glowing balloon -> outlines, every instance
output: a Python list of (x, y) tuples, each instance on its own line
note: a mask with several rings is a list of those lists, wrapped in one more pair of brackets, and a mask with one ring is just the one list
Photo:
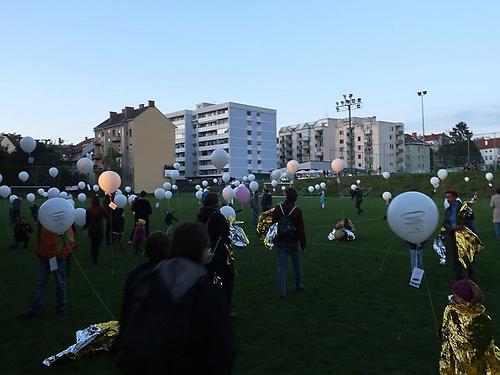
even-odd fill
[(23, 171), (18, 174), (18, 176), (19, 180), (23, 182), (26, 182), (29, 178), (29, 174), (25, 171)]
[(76, 166), (78, 171), (83, 174), (87, 174), (93, 171), (94, 164), (92, 160), (90, 158), (84, 157), (82, 158), (81, 158), (77, 161)]
[(411, 243), (420, 244), (427, 240), (433, 233), (438, 225), (439, 217), (439, 212), (433, 200), (424, 194), (412, 191), (400, 194), (393, 199), (387, 210), (387, 220), (390, 227), (397, 236)]
[(131, 205), (137, 197), (135, 194), (133, 194), (129, 196), (128, 199), (128, 203)]
[(250, 195), (251, 195), (249, 190), (246, 186), (242, 185), (235, 190), (235, 197), (239, 202), (244, 203), (248, 203), (250, 199)]
[(172, 190), (174, 190), (174, 191), (178, 189), (178, 186), (174, 184), (173, 186), (172, 184)]
[(48, 198), (50, 199), (54, 198), (58, 198), (60, 196), (60, 192), (58, 188), (53, 187), (49, 189), (47, 193), (48, 193)]
[(38, 214), (38, 220), (45, 229), (56, 234), (62, 234), (74, 223), (75, 217), (75, 210), (68, 200), (60, 198), (53, 198), (49, 199), (41, 205)]
[(34, 202), (36, 198), (35, 194), (31, 193), (28, 193), (26, 197), (27, 201), (32, 202)]
[(162, 188), (156, 188), (154, 192), (154, 195), (156, 199), (160, 200), (164, 198), (165, 194), (165, 190)]
[(248, 181), (250, 181), (250, 182), (255, 180), (256, 178), (254, 174), (249, 174), (248, 177)]
[(94, 192), (98, 192), (100, 189), (99, 185), (93, 185), (92, 189), (93, 189)]
[(205, 187), (209, 186), (208, 185), (208, 181), (204, 180), (202, 182), (202, 186)]
[(390, 178), (390, 172), (385, 171), (385, 172), (382, 173), (383, 178), (387, 180)]
[(81, 181), (78, 183), (78, 188), (81, 190), (85, 189), (86, 185), (85, 182)]
[(128, 195), (130, 193), (132, 189), (131, 188), (130, 186), (127, 186), (125, 187), (125, 191)]
[(321, 182), (320, 185), (320, 187), (323, 191), (326, 187), (326, 183), (325, 182)]
[(308, 189), (309, 192), (312, 193), (314, 192), (314, 187), (313, 186), (309, 186)]
[(287, 164), (287, 172), (293, 175), (298, 171), (299, 167), (299, 163), (295, 160), (289, 160)]
[(120, 195), (115, 195), (113, 201), (117, 206), (119, 208), (124, 208), (126, 205), (128, 200), (126, 196), (122, 194)]
[(321, 185), (317, 184), (313, 187), (317, 190), (320, 190), (320, 186)]
[(217, 184), (218, 183), (218, 179), (216, 178), (214, 178), (213, 181), (214, 184)]
[(213, 151), (211, 157), (211, 161), (214, 166), (219, 170), (223, 169), (229, 162), (229, 156), (226, 151), (222, 148), (218, 148)]
[(339, 173), (343, 171), (345, 167), (345, 164), (343, 160), (341, 159), (336, 159), (332, 161), (331, 165), (332, 169), (335, 173)]
[(471, 181), (470, 180), (470, 178), (466, 176), (465, 178), (464, 176), (464, 181), (467, 182)]
[(282, 191), (285, 191), (287, 189), (285, 188), (287, 187), (283, 186), (281, 187)]
[(19, 197), (18, 196), (13, 194), (13, 196), (12, 194), (9, 198), (10, 203), (12, 204), (14, 201), (15, 200)]
[(387, 202), (392, 198), (392, 194), (389, 192), (387, 191), (382, 194), (382, 198)]
[(272, 180), (271, 183), (272, 187), (276, 187), (278, 185), (278, 181), (276, 180)]
[(230, 202), (234, 197), (234, 191), (230, 186), (226, 186), (222, 191), (222, 195), (224, 199), (226, 202)]
[(79, 226), (83, 227), (86, 223), (86, 210), (83, 208), (76, 208), (74, 212), (75, 216), (74, 223)]
[(251, 181), (249, 185), (249, 187), (252, 192), (256, 192), (259, 188), (259, 184), (255, 181)]
[(281, 171), (277, 169), (275, 169), (271, 174), (271, 180), (279, 180), (281, 177)]
[(106, 171), (102, 173), (101, 173), (98, 179), (98, 184), (99, 186), (105, 193), (110, 194), (114, 193), (120, 186), (121, 184), (121, 178), (119, 174), (113, 171)]
[(44, 192), (43, 195), (44, 198), (48, 198), (48, 192)]
[(430, 180), (431, 185), (435, 187), (439, 186), (440, 182), (440, 179), (439, 178), (434, 176)]
[(220, 212), (226, 219), (226, 221), (229, 217), (236, 218), (236, 214), (235, 210), (231, 207), (226, 205), (220, 208)]
[(57, 177), (58, 173), (59, 173), (57, 168), (53, 167), (52, 166), (49, 170), (49, 175), (54, 178)]
[(244, 176), (243, 179), (244, 182), (247, 182), (248, 180), (248, 176)]
[(197, 184), (195, 187), (196, 190), (200, 190), (201, 189), (201, 185)]
[(222, 175), (222, 180), (226, 183), (228, 183), (230, 179), (231, 178), (229, 172), (228, 174), (227, 172)]
[(68, 197), (68, 196), (67, 192), (63, 191), (64, 192), (60, 192), (59, 197), (65, 199), (69, 198)]
[(443, 180), (447, 178), (448, 174), (448, 173), (446, 169), (440, 169), (439, 171), (438, 169), (437, 175), (440, 180)]
[(359, 185), (361, 182), (362, 181), (358, 179), (357, 181), (356, 179), (356, 183)]
[(39, 188), (37, 191), (37, 193), (41, 196), (43, 196), (44, 192), (45, 192), (43, 188)]
[(494, 177), (492, 173), (490, 172), (489, 172), (485, 174), (485, 177), (487, 181), (491, 181), (493, 178)]
[(180, 174), (178, 170), (170, 170), (170, 171), (169, 175), (171, 179), (175, 180), (179, 178), (180, 176)]
[(79, 193), (77, 197), (78, 201), (83, 202), (87, 201), (86, 200), (86, 195), (83, 193)]
[(30, 136), (26, 136), (26, 137), (21, 138), (20, 142), (20, 146), (23, 151), (29, 154), (30, 153), (32, 153), (35, 149), (37, 144), (35, 140), (31, 137)]
[(195, 194), (196, 198), (199, 200), (201, 200), (203, 196), (203, 192), (200, 190), (198, 190)]
[(353, 191), (357, 189), (357, 185), (356, 184), (352, 184), (351, 186), (351, 190), (353, 190)]
[(171, 191), (165, 191), (164, 198), (164, 199), (169, 200), (171, 199), (173, 194), (172, 193)]
[(179, 170), (180, 166), (181, 166), (180, 163), (176, 162), (173, 164), (173, 167), (177, 170)]

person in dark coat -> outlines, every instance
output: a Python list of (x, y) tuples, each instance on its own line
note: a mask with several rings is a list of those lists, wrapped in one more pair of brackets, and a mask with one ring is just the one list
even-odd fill
[(261, 202), (262, 212), (264, 212), (270, 210), (272, 207), (272, 195), (268, 189), (266, 188), (265, 187), (262, 197)]
[(106, 194), (103, 200), (103, 205), (102, 207), (104, 215), (105, 223), (105, 232), (106, 244), (109, 245), (112, 243), (112, 215), (113, 211), (111, 207), (109, 206), (112, 201), (114, 201), (114, 199), (115, 193), (111, 194)]
[(38, 216), (39, 206), (35, 203), (33, 203), (30, 208), (31, 213), (32, 217), (34, 223), (38, 223)]
[(208, 277), (213, 280), (216, 276), (220, 278), (225, 292), (228, 305), (231, 306), (234, 283), (234, 278), (229, 251), (229, 247), (231, 243), (229, 236), (229, 225), (224, 216), (219, 211), (219, 203), (217, 193), (208, 193), (203, 202), (204, 206), (200, 210), (196, 221), (206, 226), (210, 239), (210, 246), (213, 253), (213, 258), (207, 265)]
[(11, 245), (11, 249), (18, 249), (19, 244), (23, 243), (23, 246), (25, 250), (29, 242), (30, 238), (29, 234), (34, 232), (31, 226), (28, 222), (27, 224), (25, 217), (21, 217), (18, 223), (15, 224), (14, 229), (14, 237)]
[(353, 191), (351, 191), (351, 198), (355, 200), (355, 206), (359, 215), (364, 212), (362, 211), (361, 205), (363, 201), (363, 194), (360, 188), (358, 187)]
[(295, 205), (298, 195), (296, 188), (290, 187), (285, 190), (285, 202), (275, 207), (272, 219), (273, 224), (279, 223), (283, 216), (288, 216), (293, 224), (295, 230), (287, 236), (277, 236), (273, 242), (276, 248), (278, 260), (278, 291), (280, 299), (286, 297), (286, 270), (287, 256), (291, 257), (294, 270), (296, 292), (304, 289), (302, 278), (302, 269), (300, 259), (300, 254), (305, 252), (306, 246), (306, 241), (303, 218), (302, 210)]
[[(143, 374), (147, 375), (166, 374), (178, 375), (183, 374), (227, 375), (232, 373), (234, 359), (234, 340), (228, 311), (223, 292), (220, 286), (214, 284), (203, 265), (209, 258), (209, 237), (205, 227), (196, 223), (182, 223), (175, 229), (167, 260), (160, 261), (151, 271), (142, 271), (136, 277), (137, 282), (130, 286), (124, 296), (124, 306), (116, 348), (118, 366), (123, 374)], [(138, 300), (137, 290), (145, 290), (144, 286), (149, 290), (148, 297)]]
[(118, 248), (123, 251), (122, 239), (124, 231), (124, 208), (117, 208), (111, 211), (111, 218), (112, 240), (113, 250)]
[(99, 251), (104, 235), (104, 218), (105, 216), (104, 211), (100, 204), (98, 197), (93, 197), (91, 201), (91, 205), (86, 211), (86, 222), (83, 230), (87, 229), (88, 233), (91, 243), (91, 249), (92, 265), (97, 265)]
[[(150, 231), (149, 226), (150, 220), (149, 218), (152, 213), (152, 208), (149, 202), (146, 198), (147, 193), (145, 191), (141, 191), (138, 198), (135, 199), (131, 207), (131, 208), (134, 213), (134, 223), (137, 223), (138, 220), (141, 219), (145, 221), (146, 234), (149, 235)], [(133, 240), (133, 236), (134, 230), (133, 230), (130, 237), (130, 244)], [(135, 230), (135, 225), (134, 228)]]

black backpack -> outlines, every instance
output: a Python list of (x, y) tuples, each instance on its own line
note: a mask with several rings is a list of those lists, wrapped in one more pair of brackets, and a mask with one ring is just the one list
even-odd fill
[(185, 374), (190, 365), (192, 359), (189, 353), (194, 307), (197, 293), (204, 279), (200, 279), (186, 294), (181, 302), (173, 302), (160, 281), (159, 272), (157, 268), (140, 274), (130, 288), (129, 293), (130, 302), (128, 310), (123, 312), (126, 317), (126, 325), (121, 327), (116, 348), (117, 352), (116, 359), (117, 365), (124, 374)]
[(292, 239), (296, 238), (297, 233), (297, 229), (295, 224), (291, 216), (292, 212), (296, 209), (295, 205), (288, 214), (285, 214), (281, 204), (279, 206), (283, 215), (278, 219), (277, 226), (277, 232), (276, 236), (278, 240), (288, 239)]

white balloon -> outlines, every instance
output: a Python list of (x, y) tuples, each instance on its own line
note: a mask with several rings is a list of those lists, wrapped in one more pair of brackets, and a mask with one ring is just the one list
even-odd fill
[(234, 197), (234, 191), (230, 186), (226, 186), (222, 191), (222, 195), (224, 199), (226, 202), (230, 202)]
[(254, 181), (256, 178), (254, 174), (249, 174), (248, 177), (248, 181)]
[(312, 193), (314, 192), (314, 187), (313, 186), (309, 186), (308, 189), (309, 192)]
[(487, 181), (491, 181), (493, 178), (494, 177), (492, 173), (490, 172), (489, 172), (485, 174), (485, 177)]
[(339, 173), (342, 172), (345, 167), (345, 164), (343, 160), (341, 159), (336, 159), (332, 161), (331, 165), (332, 169), (335, 173)]
[(220, 208), (220, 212), (226, 219), (226, 221), (229, 217), (236, 218), (236, 213), (234, 209), (231, 207), (226, 205)]
[(131, 205), (133, 202), (137, 197), (135, 194), (133, 194), (129, 196), (128, 199), (129, 204)]
[(390, 173), (386, 171), (382, 173), (383, 178), (387, 180), (390, 178)]
[(100, 189), (99, 185), (93, 185), (92, 189), (93, 189), (94, 192), (98, 192)]
[(357, 185), (353, 184), (351, 186), (351, 190), (353, 190), (353, 191), (357, 189)]
[(124, 193), (119, 189), (118, 189), (115, 191), (115, 195), (121, 195)]
[(180, 166), (181, 166), (180, 163), (176, 162), (173, 164), (173, 167), (177, 170), (179, 170)]
[(23, 182), (26, 182), (29, 178), (29, 174), (25, 171), (23, 171), (18, 174), (18, 176), (19, 180)]
[(230, 178), (231, 178), (229, 173), (225, 172), (224, 174), (223, 172), (222, 179), (225, 183), (229, 182)]
[(278, 185), (278, 181), (276, 180), (272, 180), (271, 183), (272, 187), (276, 187)]
[(282, 191), (285, 191), (287, 189), (285, 188), (287, 187), (283, 186), (281, 187)]
[(9, 198), (10, 203), (12, 204), (14, 200), (18, 198), (17, 195), (11, 195)]
[(86, 185), (85, 182), (81, 181), (78, 183), (78, 188), (81, 190), (85, 189)]
[(450, 205), (447, 199), (445, 197), (443, 204), (445, 210), (449, 208), (450, 206)]
[(154, 195), (156, 199), (160, 200), (164, 198), (165, 194), (165, 190), (162, 188), (156, 188), (154, 192)]
[(248, 176), (244, 176), (243, 179), (244, 182), (248, 181)]
[(53, 167), (52, 166), (49, 170), (49, 175), (54, 178), (57, 177), (57, 176), (59, 172), (57, 168)]
[(202, 186), (205, 187), (209, 186), (208, 185), (208, 181), (204, 180), (202, 182)]
[(43, 195), (44, 198), (48, 198), (48, 192), (44, 192)]
[(58, 198), (60, 196), (60, 192), (58, 188), (53, 187), (49, 189), (47, 193), (49, 194), (47, 195), (49, 199), (56, 198)]
[(281, 171), (279, 169), (275, 169), (271, 174), (271, 180), (279, 180), (281, 177)]
[(431, 185), (435, 187), (440, 184), (440, 180), (439, 178), (434, 176), (430, 180)]
[(174, 184), (173, 186), (172, 184), (172, 190), (174, 190), (174, 191), (178, 189), (178, 186)]
[(236, 180), (232, 182), (233, 186), (237, 186), (236, 187), (240, 185), (240, 181), (238, 180)]
[(86, 200), (86, 195), (83, 193), (79, 193), (77, 197), (77, 199), (81, 202), (85, 202)]
[(171, 191), (166, 191), (164, 195), (164, 199), (168, 200), (172, 198), (172, 194), (173, 195)]
[(362, 181), (358, 179), (357, 181), (356, 179), (356, 183), (359, 185), (361, 182)]
[(203, 194), (202, 190), (198, 190), (195, 194), (196, 198), (199, 200), (201, 200), (203, 196)]
[(390, 227), (397, 236), (411, 243), (420, 244), (427, 240), (432, 234), (438, 225), (439, 217), (438, 209), (432, 199), (426, 195), (419, 192), (412, 191), (400, 194), (393, 199), (387, 210), (387, 220)]
[(125, 191), (128, 195), (130, 193), (132, 189), (131, 188), (130, 186), (127, 186), (125, 187)]
[(214, 184), (217, 184), (218, 183), (218, 179), (216, 178), (214, 178), (213, 181)]
[(299, 163), (295, 160), (289, 160), (287, 164), (287, 172), (293, 175), (298, 171), (299, 167)]
[(249, 187), (252, 192), (256, 192), (259, 188), (259, 185), (257, 181), (251, 181), (249, 185)]
[(75, 224), (82, 227), (86, 224), (86, 210), (83, 208), (76, 208), (74, 211), (74, 217), (75, 215), (74, 222)]
[(170, 170), (169, 175), (171, 179), (175, 180), (179, 178), (180, 174), (178, 170)]
[(284, 172), (285, 173), (281, 173), (280, 177), (282, 180), (288, 178), (288, 174)]
[(464, 176), (464, 181), (467, 182), (471, 181), (470, 180), (470, 178), (466, 176), (465, 178)]
[(41, 196), (43, 196), (44, 192), (45, 192), (43, 188), (39, 188), (37, 191), (37, 193)]
[(102, 173), (101, 173), (98, 179), (98, 184), (101, 189), (106, 193), (109, 194), (113, 193), (120, 187), (121, 183), (121, 178), (119, 174), (113, 171), (106, 171)]
[(437, 175), (440, 180), (443, 180), (447, 178), (448, 174), (448, 173), (446, 169), (440, 169), (439, 171), (438, 169)]
[(201, 189), (201, 185), (197, 184), (195, 187), (195, 188), (197, 191)]
[(128, 200), (126, 196), (122, 194), (118, 195), (115, 195), (113, 200), (115, 204), (116, 204), (118, 208), (124, 208), (126, 205)]
[(387, 202), (392, 198), (392, 194), (389, 192), (387, 191), (382, 194), (382, 198)]
[(68, 193), (64, 191), (62, 192), (60, 192), (59, 197), (64, 199), (68, 199)]
[(47, 230), (56, 234), (62, 234), (74, 223), (75, 217), (75, 210), (68, 200), (60, 198), (50, 198), (40, 206), (38, 217), (40, 223)]
[(218, 148), (213, 151), (211, 157), (211, 161), (214, 166), (219, 170), (223, 169), (229, 162), (229, 156), (226, 151), (222, 148)]
[(37, 143), (36, 142), (32, 137), (28, 136), (21, 138), (20, 142), (20, 146), (23, 151), (27, 153), (32, 153), (36, 148)]
[(325, 190), (326, 186), (326, 183), (325, 182), (321, 182), (320, 184), (320, 188), (324, 190)]
[(94, 164), (92, 160), (90, 158), (84, 157), (82, 158), (81, 158), (77, 161), (76, 166), (79, 172), (83, 174), (87, 174), (93, 171)]
[(3, 180), (3, 177), (0, 173), (0, 184)]
[(321, 185), (317, 184), (313, 187), (317, 190), (320, 190), (320, 186)]
[(172, 186), (170, 182), (165, 182), (163, 185), (164, 190), (168, 191), (169, 190), (173, 187)]

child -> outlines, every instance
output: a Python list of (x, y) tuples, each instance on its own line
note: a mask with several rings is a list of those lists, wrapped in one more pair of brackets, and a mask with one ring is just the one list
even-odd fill
[(112, 241), (113, 249), (119, 248), (123, 252), (123, 248), (122, 239), (124, 231), (124, 208), (117, 208), (112, 211), (112, 218), (111, 216), (112, 224)]
[(320, 205), (323, 210), (325, 208), (326, 200), (326, 196), (324, 191), (323, 190), (320, 194)]
[(136, 223), (136, 224), (133, 235), (133, 244), (136, 256), (140, 254), (142, 254), (142, 245), (146, 237), (145, 220), (143, 219), (138, 219)]
[(172, 231), (173, 227), (173, 221), (178, 221), (178, 219), (173, 216), (174, 211), (172, 210), (167, 210), (167, 212), (164, 221), (166, 226), (166, 230), (167, 236)]
[(17, 249), (20, 243), (24, 243), (24, 249), (26, 249), (29, 241), (29, 233), (33, 233), (32, 227), (26, 221), (25, 217), (21, 217), (18, 223), (15, 224), (14, 229), (14, 237), (11, 245), (11, 249)]
[(411, 268), (412, 272), (415, 267), (417, 267), (423, 270), (422, 252), (423, 244), (417, 244), (408, 242), (411, 262)]
[(34, 223), (38, 223), (38, 212), (39, 208), (37, 204), (35, 203), (34, 202), (30, 208), (33, 220)]

